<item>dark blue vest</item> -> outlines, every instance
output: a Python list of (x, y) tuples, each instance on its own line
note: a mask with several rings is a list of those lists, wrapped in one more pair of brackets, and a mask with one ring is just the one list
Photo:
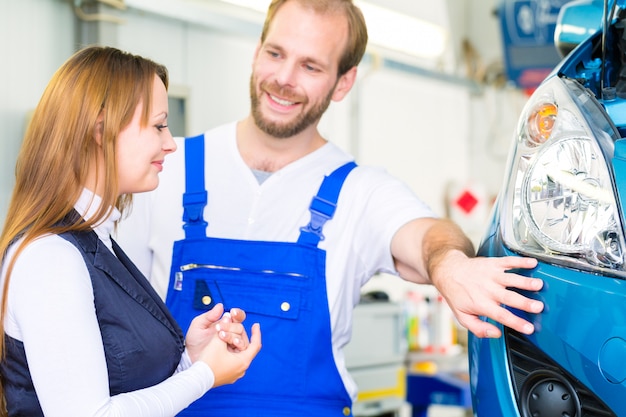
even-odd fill
[[(113, 248), (117, 257), (99, 240), (94, 231), (79, 233), (75, 232), (59, 235), (75, 246), (82, 254), (91, 277), (94, 293), (96, 312), (104, 345), (109, 379), (110, 395), (115, 395), (152, 386), (163, 381), (173, 374), (179, 363), (184, 347), (182, 332), (155, 291), (115, 242)], [(43, 416), (28, 368), (22, 342), (5, 335), (6, 357), (0, 364), (0, 370), (9, 416)], [(68, 341), (68, 349), (72, 348), (71, 341)], [(63, 277), (50, 277), (50, 279), (63, 279)], [(60, 375), (60, 384), (64, 376)]]

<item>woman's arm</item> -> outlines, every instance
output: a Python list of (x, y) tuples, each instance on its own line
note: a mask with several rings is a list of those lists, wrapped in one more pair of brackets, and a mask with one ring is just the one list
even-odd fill
[(70, 415), (91, 416), (173, 416), (207, 391), (213, 384), (213, 373), (205, 363), (199, 362), (156, 386), (110, 398), (107, 368), (102, 341), (94, 306), (94, 298), (90, 277), (81, 255), (72, 244), (57, 236), (47, 236), (32, 243), (21, 254), (15, 266), (9, 292), (9, 308), (6, 330), (9, 335), (24, 342), (30, 371), (39, 400), (46, 416), (66, 416)]

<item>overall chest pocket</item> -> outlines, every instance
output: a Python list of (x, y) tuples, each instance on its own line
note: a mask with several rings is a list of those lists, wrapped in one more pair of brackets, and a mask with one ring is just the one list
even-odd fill
[(310, 278), (301, 275), (287, 274), (263, 271), (256, 272), (237, 270), (225, 270), (213, 268), (198, 268), (184, 272), (183, 280), (190, 288), (181, 294), (199, 313), (212, 309), (218, 303), (223, 303), (226, 310), (235, 307), (243, 309), (250, 318), (250, 314), (293, 320), (297, 320), (302, 309), (307, 309), (304, 304), (307, 299), (306, 294), (309, 290)]
[[(243, 309), (247, 316), (244, 324), (249, 334), (252, 323), (260, 323), (262, 332), (263, 346), (243, 379), (237, 382), (237, 389), (255, 392), (261, 395), (268, 395), (280, 388), (281, 392), (304, 393), (306, 378), (294, 378), (294, 375), (306, 375), (310, 365), (303, 358), (311, 357), (308, 350), (314, 348), (318, 333), (313, 328), (321, 324), (315, 318), (312, 309), (314, 294), (312, 290), (312, 279), (304, 275), (271, 271), (253, 271), (204, 265), (182, 268), (182, 284), (177, 292), (177, 297), (172, 297), (170, 308), (176, 318), (187, 315), (187, 322), (179, 324), (186, 330), (192, 318), (212, 308), (218, 303), (223, 303), (226, 310), (235, 307)], [(226, 386), (219, 389), (230, 390)], [(328, 326), (327, 322), (323, 320), (323, 325)], [(182, 310), (186, 309), (186, 315)]]

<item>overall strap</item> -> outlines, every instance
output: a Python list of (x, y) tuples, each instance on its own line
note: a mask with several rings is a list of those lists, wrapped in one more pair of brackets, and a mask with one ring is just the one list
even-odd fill
[(314, 196), (310, 205), (311, 219), (308, 225), (300, 229), (301, 232), (298, 241), (299, 244), (303, 244), (317, 246), (319, 242), (325, 238), (322, 232), (325, 223), (332, 218), (336, 209), (337, 201), (343, 184), (348, 175), (356, 166), (356, 162), (348, 162), (324, 178), (316, 196)]
[(197, 136), (185, 138), (185, 180), (186, 188), (183, 197), (183, 219), (184, 223), (183, 228), (187, 239), (206, 237), (206, 228), (208, 224), (203, 218), (203, 212), (207, 202), (207, 193), (205, 188), (204, 167), (204, 133)]

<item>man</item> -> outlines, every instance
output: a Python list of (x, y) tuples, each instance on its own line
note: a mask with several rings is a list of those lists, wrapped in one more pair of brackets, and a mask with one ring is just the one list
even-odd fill
[[(183, 416), (302, 416), (351, 415), (351, 403), (357, 391), (345, 368), (342, 348), (350, 340), (352, 309), (359, 299), (361, 285), (378, 272), (394, 273), (411, 282), (434, 284), (446, 299), (460, 323), (480, 337), (500, 337), (498, 328), (479, 318), (484, 315), (526, 334), (534, 332), (530, 323), (506, 310), (503, 305), (536, 314), (544, 308), (541, 302), (524, 297), (510, 288), (538, 291), (543, 282), (506, 272), (518, 268), (533, 268), (537, 261), (525, 258), (475, 259), (472, 244), (455, 224), (438, 218), (402, 183), (381, 170), (353, 165), (353, 158), (322, 138), (316, 126), (330, 102), (344, 99), (356, 80), (357, 66), (365, 50), (367, 33), (363, 17), (350, 0), (273, 0), (270, 6), (260, 41), (256, 49), (250, 83), (251, 113), (245, 119), (209, 131), (203, 136), (180, 143), (180, 152), (169, 158), (159, 187), (148, 202), (137, 200), (132, 221), (144, 222), (135, 229), (122, 223), (120, 233), (126, 233), (124, 245), (163, 296), (184, 329), (192, 315), (221, 301), (229, 309), (231, 302), (247, 311), (249, 322), (261, 322), (265, 345), (243, 379), (196, 402)], [(176, 204), (186, 187), (184, 225), (180, 221), (182, 210)]]

